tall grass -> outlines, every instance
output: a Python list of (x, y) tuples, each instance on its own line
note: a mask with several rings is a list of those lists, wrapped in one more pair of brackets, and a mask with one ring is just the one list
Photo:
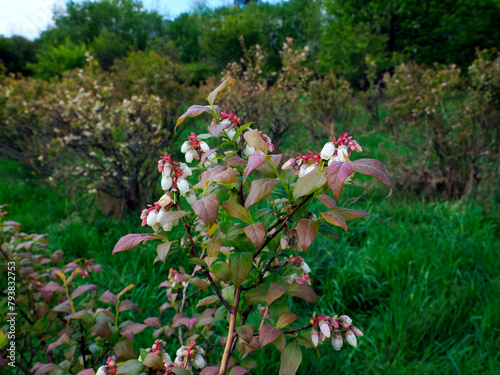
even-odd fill
[[(313, 308), (317, 313), (348, 314), (365, 334), (359, 341), (358, 348), (347, 348), (335, 353), (328, 342), (319, 347), (320, 358), (312, 348), (305, 351), (299, 374), (367, 373), (384, 374), (456, 374), (497, 373), (500, 362), (500, 262), (498, 254), (500, 247), (500, 224), (495, 214), (499, 207), (484, 208), (474, 203), (427, 202), (414, 200), (380, 199), (378, 194), (372, 199), (354, 200), (348, 197), (351, 207), (368, 211), (371, 216), (350, 223), (350, 231), (337, 241), (319, 237), (305, 256), (312, 269), (313, 283), (320, 299), (314, 307), (295, 300), (293, 309), (300, 315), (300, 322), (308, 322)], [(64, 196), (58, 191), (43, 187), (38, 179), (18, 164), (2, 161), (0, 165), (0, 203), (10, 203), (11, 219), (24, 223), (26, 232), (48, 232), (51, 249), (64, 249), (68, 256), (93, 258), (104, 267), (94, 282), (116, 292), (130, 283), (137, 284), (127, 296), (144, 309), (135, 315), (136, 320), (159, 314), (157, 309), (166, 297), (156, 286), (167, 277), (169, 262), (175, 264), (180, 255), (167, 258), (167, 264), (152, 264), (155, 254), (154, 246), (146, 246), (127, 253), (111, 256), (112, 247), (122, 235), (143, 230), (136, 214), (123, 221), (109, 220), (87, 206), (89, 202), (79, 202)], [(255, 356), (260, 368), (256, 373), (276, 374), (279, 367), (279, 353), (270, 345)], [(143, 338), (138, 338), (137, 347), (152, 344)]]

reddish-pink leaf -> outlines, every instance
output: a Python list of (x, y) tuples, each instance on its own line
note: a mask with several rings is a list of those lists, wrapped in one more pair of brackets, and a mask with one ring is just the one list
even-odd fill
[(244, 231), (246, 235), (255, 246), (259, 249), (262, 247), (265, 241), (266, 231), (265, 225), (261, 222), (250, 225), (244, 228)]
[(246, 160), (238, 156), (236, 156), (229, 158), (227, 161), (227, 166), (234, 166), (232, 165), (239, 166), (245, 166), (249, 163)]
[(159, 328), (161, 327), (161, 323), (159, 319), (160, 318), (154, 317), (150, 317), (144, 320), (144, 322), (149, 326), (153, 326)]
[(209, 366), (211, 367), (206, 367), (201, 370), (200, 375), (218, 375), (219, 373), (220, 367), (218, 366)]
[(301, 298), (307, 302), (317, 302), (317, 296), (313, 289), (310, 286), (302, 284), (289, 284), (286, 288), (289, 295), (293, 297), (297, 297)]
[(333, 208), (337, 207), (337, 204), (335, 200), (326, 194), (323, 194), (313, 197), (319, 200), (323, 205), (330, 209)]
[(317, 236), (319, 231), (319, 223), (314, 220), (304, 219), (300, 219), (297, 223), (296, 227), (298, 238), (298, 243), (301, 248), (307, 252), (310, 246)]
[(75, 319), (76, 320), (80, 319), (84, 317), (91, 317), (92, 315), (87, 310), (83, 309), (84, 310), (81, 310), (72, 314), (70, 314), (64, 317), (67, 320)]
[(266, 300), (268, 307), (273, 302), (279, 298), (286, 293), (286, 289), (282, 286), (278, 284), (274, 283), (270, 283), (272, 284), (270, 285), (267, 293)]
[(61, 372), (61, 368), (57, 365), (52, 363), (44, 364), (37, 362), (33, 367), (31, 370), (36, 375), (43, 375), (52, 372)]
[(379, 160), (374, 159), (370, 159), (364, 158), (366, 159), (360, 159), (355, 161), (354, 164), (355, 164), (354, 171), (363, 174), (372, 176), (376, 179), (383, 184), (388, 186), (392, 188), (389, 175), (387, 171), (383, 165)]
[(265, 142), (260, 134), (258, 129), (253, 129), (255, 130), (248, 131), (244, 133), (244, 138), (246, 142), (249, 146), (254, 147), (255, 149), (267, 154), (268, 150), (266, 142)]
[(231, 126), (231, 123), (225, 123), (221, 124), (213, 124), (209, 125), (207, 129), (211, 135), (217, 138), (218, 138), (221, 132)]
[(141, 308), (137, 305), (131, 301), (127, 299), (125, 299), (120, 303), (118, 311), (121, 312), (129, 310), (140, 311), (141, 311)]
[(77, 375), (96, 375), (93, 369), (84, 369), (77, 373)]
[(276, 154), (278, 155), (268, 155), (268, 157), (265, 162), (259, 167), (256, 169), (260, 172), (266, 177), (278, 177), (277, 170), (278, 167), (281, 161), (282, 155), (280, 154)]
[(249, 192), (248, 196), (245, 202), (245, 207), (248, 208), (254, 204), (264, 199), (271, 193), (274, 188), (280, 181), (279, 179), (261, 179), (252, 181)]
[(97, 287), (96, 285), (92, 284), (89, 284), (80, 286), (72, 293), (71, 298), (72, 299), (73, 299), (81, 295), (87, 291), (90, 290), (96, 289)]
[(59, 338), (59, 339), (54, 342), (51, 343), (47, 348), (47, 352), (48, 352), (58, 347), (63, 344), (71, 345), (71, 340), (67, 333), (63, 333)]
[(252, 342), (254, 330), (254, 326), (250, 324), (247, 324), (236, 328), (236, 331), (239, 337), (244, 341), (248, 343)]
[(164, 242), (166, 243), (162, 243), (157, 246), (157, 254), (159, 259), (164, 263), (165, 263), (165, 260), (169, 252), (172, 242)]
[(247, 369), (241, 366), (235, 366), (231, 368), (229, 375), (242, 375), (250, 373), (251, 372)]
[(208, 181), (220, 183), (237, 183), (238, 181), (237, 177), (233, 168), (224, 166), (219, 166), (212, 169), (211, 168), (211, 173), (208, 179)]
[(23, 225), (17, 222), (12, 220), (9, 220), (5, 222), (4, 223), (5, 226), (13, 227), (17, 226), (21, 226)]
[(371, 215), (365, 211), (361, 210), (355, 210), (346, 208), (336, 207), (329, 211), (336, 212), (338, 212), (344, 219), (345, 221), (349, 221), (357, 219), (362, 217), (369, 216)]
[(56, 292), (65, 293), (65, 291), (66, 291), (64, 287), (52, 281), (51, 280), (48, 284), (41, 288), (42, 291), (45, 292)]
[(325, 169), (325, 173), (327, 180), (328, 185), (332, 192), (334, 197), (339, 200), (343, 188), (344, 182), (354, 171), (355, 164), (352, 162), (348, 162), (334, 161)]
[(105, 321), (101, 321), (97, 323), (90, 329), (91, 333), (95, 336), (99, 336), (105, 340), (109, 340), (111, 337), (113, 333), (110, 328), (108, 323)]
[(112, 254), (118, 253), (117, 252), (129, 250), (137, 246), (143, 242), (150, 240), (158, 239), (154, 234), (146, 233), (141, 233), (137, 234), (129, 234), (123, 237), (118, 241), (113, 250)]
[(347, 232), (348, 227), (346, 221), (338, 211), (334, 211), (334, 209), (331, 210), (327, 212), (321, 212), (321, 216), (329, 223), (341, 227)]
[(73, 311), (69, 302), (69, 300), (67, 300), (62, 303), (54, 307), (52, 310), (58, 312), (72, 313), (72, 311)]
[(189, 329), (187, 330), (191, 330), (194, 326), (196, 324), (197, 318), (194, 317), (190, 319), (186, 318), (183, 320), (183, 324)]
[(219, 206), (219, 200), (215, 194), (211, 194), (202, 199), (196, 201), (192, 206), (193, 209), (200, 219), (206, 224), (209, 229), (216, 222)]
[[(176, 127), (180, 125), (187, 117), (195, 117), (205, 112), (211, 112), (212, 110), (212, 106), (211, 106), (192, 105), (194, 106), (189, 107), (185, 113), (181, 116), (178, 119), (176, 123)], [(214, 107), (218, 108), (217, 106)]]
[(118, 303), (118, 299), (117, 296), (112, 293), (108, 290), (107, 289), (99, 299), (99, 301), (115, 305)]
[(262, 326), (259, 332), (259, 341), (260, 347), (263, 347), (273, 341), (280, 335), (281, 332), (282, 331), (270, 324), (267, 324)]
[(266, 159), (266, 155), (260, 155), (254, 154), (256, 155), (251, 155), (248, 160), (248, 163), (245, 169), (244, 168), (244, 173), (246, 177), (254, 170), (258, 168), (264, 163)]

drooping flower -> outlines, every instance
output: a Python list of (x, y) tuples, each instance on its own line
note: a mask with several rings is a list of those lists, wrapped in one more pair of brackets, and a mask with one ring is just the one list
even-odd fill
[(320, 154), (322, 160), (329, 160), (333, 155), (335, 151), (335, 145), (332, 143), (334, 142), (327, 142), (324, 146)]
[(343, 342), (342, 336), (340, 335), (339, 331), (335, 330), (333, 334), (331, 342), (332, 344), (333, 349), (337, 351), (341, 350)]
[(357, 347), (357, 341), (356, 337), (351, 329), (346, 332), (346, 339), (348, 343), (354, 347)]
[(313, 328), (311, 334), (311, 340), (314, 346), (317, 347), (319, 342), (319, 335), (318, 331)]

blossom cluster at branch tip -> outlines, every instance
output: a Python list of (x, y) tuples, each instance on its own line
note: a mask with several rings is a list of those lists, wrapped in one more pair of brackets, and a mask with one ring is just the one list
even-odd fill
[(291, 255), (286, 261), (290, 264), (295, 267), (300, 268), (300, 271), (296, 272), (291, 275), (287, 276), (287, 280), (291, 283), (295, 282), (299, 284), (311, 285), (311, 278), (308, 274), (312, 271), (306, 262), (305, 262), (303, 258), (299, 256), (295, 257)]
[(352, 322), (351, 318), (345, 315), (341, 315), (340, 317), (335, 316), (333, 317), (323, 316), (313, 317), (311, 320), (312, 329), (311, 334), (311, 340), (314, 346), (318, 346), (320, 339), (323, 343), (327, 338), (331, 338), (331, 343), (334, 350), (341, 350), (344, 340), (354, 347), (358, 346), (356, 336), (363, 336), (363, 332), (354, 326), (351, 326)]
[(287, 169), (294, 168), (294, 173), (302, 177), (309, 173), (322, 163), (322, 161), (327, 161), (329, 166), (334, 161), (348, 162), (351, 154), (351, 151), (362, 152), (362, 149), (358, 142), (346, 133), (343, 133), (337, 141), (335, 137), (331, 142), (327, 142), (319, 153), (313, 153), (309, 149), (305, 155), (298, 153), (299, 156), (295, 158), (291, 158), (284, 163), (282, 169)]
[(189, 137), (188, 135), (188, 141), (184, 142), (181, 148), (181, 152), (185, 154), (185, 159), (187, 163), (191, 163), (194, 159), (201, 160), (205, 159), (203, 164), (207, 167), (212, 163), (217, 163), (216, 156), (216, 152), (210, 149), (209, 145), (204, 141), (200, 140), (196, 134), (193, 131)]
[(205, 352), (201, 347), (197, 346), (195, 341), (191, 341), (189, 344), (181, 346), (176, 353), (176, 358), (174, 364), (187, 369), (190, 369), (192, 366), (198, 369), (205, 367), (206, 363), (203, 355)]
[(113, 355), (107, 358), (106, 365), (100, 366), (96, 374), (97, 375), (114, 375), (116, 374), (118, 369), (116, 359)]

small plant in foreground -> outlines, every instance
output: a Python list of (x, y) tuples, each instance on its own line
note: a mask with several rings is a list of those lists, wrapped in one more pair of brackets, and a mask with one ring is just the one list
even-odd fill
[[(207, 98), (209, 106), (191, 106), (176, 124), (181, 124), (185, 118), (209, 113), (214, 117), (206, 134), (191, 134), (182, 146), (186, 164), (166, 154), (157, 163), (164, 195), (141, 213), (142, 224), (150, 226), (155, 233), (130, 234), (121, 238), (112, 253), (129, 250), (146, 241), (159, 240), (157, 261), (165, 261), (172, 249), (183, 252), (192, 265), (190, 272), (182, 267), (170, 269), (167, 280), (159, 285), (166, 288), (167, 300), (159, 311), (172, 311), (173, 318), (157, 330), (171, 340), (178, 340), (178, 348), (174, 362), (162, 349), (155, 353), (164, 342), (156, 342), (151, 350), (141, 351), (140, 358), (119, 364), (118, 373), (138, 373), (142, 372), (186, 374), (226, 374), (231, 367), (231, 373), (245, 374), (258, 365), (248, 355), (272, 342), (281, 353), (280, 374), (295, 374), (302, 360), (302, 350), (330, 339), (334, 350), (340, 350), (344, 340), (353, 346), (357, 345), (356, 336), (363, 335), (348, 316), (313, 315), (308, 324), (292, 328), (293, 322), (302, 320), (290, 310), (289, 297), (300, 298), (307, 302), (317, 302), (310, 268), (298, 253), (307, 252), (320, 232), (331, 238), (338, 237), (330, 225), (342, 227), (347, 232), (347, 221), (367, 216), (368, 212), (336, 206), (345, 184), (364, 187), (354, 179), (356, 173), (371, 175), (387, 186), (391, 186), (388, 174), (380, 161), (372, 159), (350, 160), (352, 151), (362, 152), (360, 145), (346, 133), (326, 144), (320, 153), (310, 151), (288, 160), (280, 169), (281, 155), (268, 153), (275, 151), (272, 140), (249, 123), (244, 124), (234, 113), (221, 112), (214, 102), (218, 94), (233, 81), (227, 77)], [(186, 305), (192, 298), (210, 289), (213, 293), (197, 300), (196, 307), (201, 312), (189, 315)], [(309, 203), (315, 198), (326, 207), (316, 214)], [(178, 239), (172, 229), (181, 224), (185, 234)]]

